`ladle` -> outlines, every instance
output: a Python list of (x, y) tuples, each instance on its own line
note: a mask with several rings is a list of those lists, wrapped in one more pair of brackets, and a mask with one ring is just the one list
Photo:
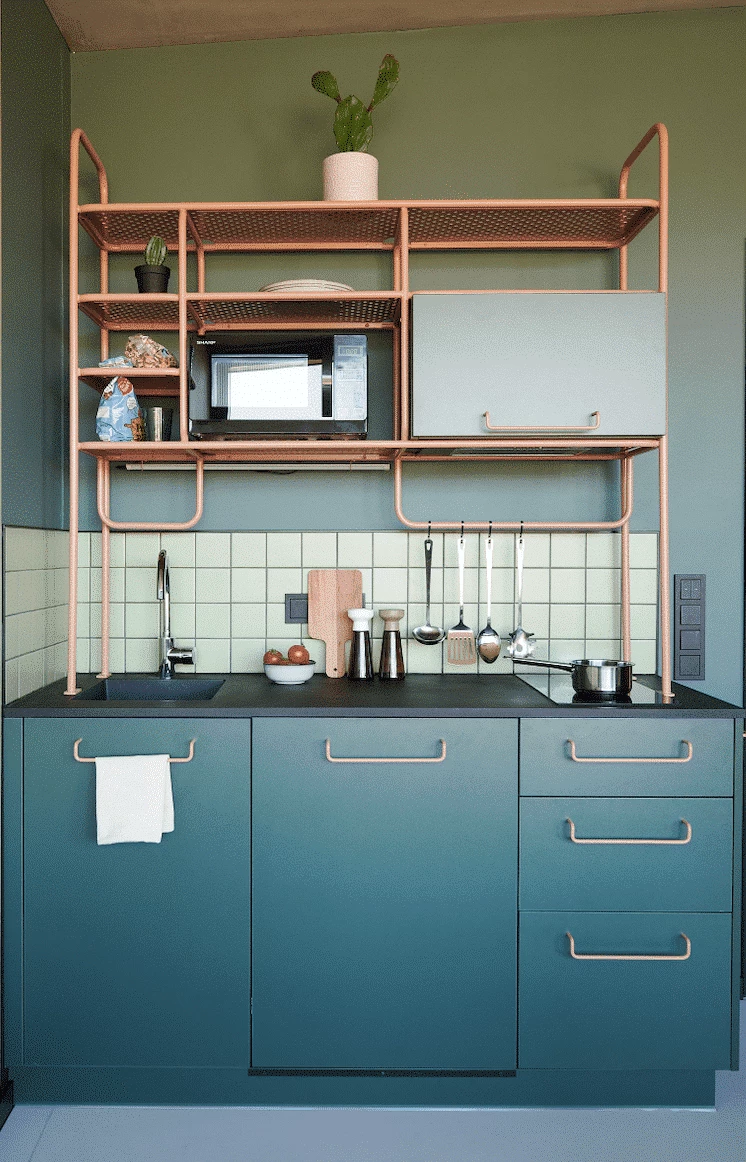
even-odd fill
[(430, 645), (436, 645), (442, 642), (446, 636), (445, 629), (435, 627), (430, 624), (430, 604), (433, 543), (428, 530), (428, 535), (424, 543), (425, 555), (426, 587), (426, 618), (424, 624), (412, 630), (412, 637), (421, 644)]
[(535, 635), (526, 631), (522, 626), (523, 569), (524, 553), (523, 526), (522, 524), (516, 548), (518, 626), (509, 636), (509, 643), (506, 648), (507, 655), (517, 661), (533, 654), (536, 647)]
[(478, 635), (476, 643), (480, 658), (488, 664), (495, 662), (500, 654), (501, 646), (501, 639), (499, 633), (491, 626), (492, 578), (493, 556), (492, 526), (490, 522), (489, 534), (485, 546), (486, 571), (487, 583), (487, 617), (485, 626)]

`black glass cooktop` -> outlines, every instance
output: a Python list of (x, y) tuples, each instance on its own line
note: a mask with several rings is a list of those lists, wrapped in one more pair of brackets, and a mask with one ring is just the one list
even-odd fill
[(653, 706), (662, 704), (662, 697), (659, 691), (645, 684), (644, 676), (633, 678), (631, 694), (625, 698), (590, 697), (577, 694), (573, 688), (571, 676), (563, 672), (554, 671), (546, 673), (535, 671), (528, 673), (516, 670), (516, 674), (527, 684), (549, 699), (556, 705), (564, 705)]

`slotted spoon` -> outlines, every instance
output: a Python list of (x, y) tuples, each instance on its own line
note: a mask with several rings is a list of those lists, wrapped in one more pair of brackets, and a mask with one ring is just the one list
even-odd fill
[(464, 610), (464, 584), (465, 546), (462, 532), (457, 548), (458, 554), (459, 582), (459, 622), (449, 630), (446, 641), (447, 653), (447, 662), (452, 665), (471, 665), (476, 663), (477, 657), (474, 633), (464, 622), (463, 618)]

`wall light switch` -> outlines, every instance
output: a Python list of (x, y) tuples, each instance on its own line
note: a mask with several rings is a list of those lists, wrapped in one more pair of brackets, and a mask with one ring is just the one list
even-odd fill
[(674, 671), (673, 676), (675, 680), (704, 680), (705, 673), (705, 575), (686, 575), (676, 574), (674, 578)]

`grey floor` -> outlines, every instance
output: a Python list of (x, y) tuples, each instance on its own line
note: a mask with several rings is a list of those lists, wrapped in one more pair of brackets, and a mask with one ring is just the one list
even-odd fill
[(0, 1134), (0, 1162), (746, 1162), (746, 1015), (743, 1011), (741, 1052), (744, 1067), (739, 1074), (718, 1074), (716, 1110), (396, 1110), (132, 1107), (88, 1106), (16, 1106)]

